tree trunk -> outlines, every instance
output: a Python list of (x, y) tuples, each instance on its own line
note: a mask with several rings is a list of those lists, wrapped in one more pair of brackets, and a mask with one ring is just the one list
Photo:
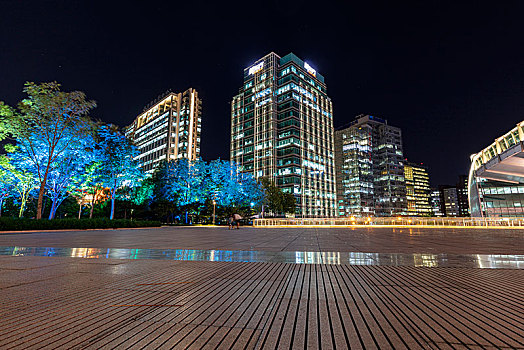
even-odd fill
[(90, 213), (89, 218), (92, 219), (94, 209), (94, 205), (96, 201), (97, 197), (98, 190), (98, 186), (95, 186), (95, 188), (92, 196), (91, 205)]
[(53, 199), (52, 201), (52, 205), (50, 210), (49, 219), (50, 220), (54, 219), (56, 211), (58, 204), (57, 206), (58, 201), (57, 199)]
[(115, 199), (113, 198), (111, 198), (111, 209), (110, 220), (113, 220), (114, 216), (114, 215)]
[(45, 187), (49, 170), (49, 165), (48, 165), (45, 172), (43, 181), (41, 183), (39, 193), (37, 206), (36, 219), (41, 219), (42, 217), (43, 198), (45, 190)]
[(43, 199), (42, 208), (42, 217), (45, 212), (47, 201), (45, 200), (45, 196)]
[(81, 213), (82, 205), (80, 202), (79, 207), (78, 219), (80, 220), (81, 218)]
[(25, 207), (27, 199), (26, 196), (23, 195), (21, 201), (21, 205), (19, 213), (19, 218), (21, 218), (22, 217), (25, 210)]

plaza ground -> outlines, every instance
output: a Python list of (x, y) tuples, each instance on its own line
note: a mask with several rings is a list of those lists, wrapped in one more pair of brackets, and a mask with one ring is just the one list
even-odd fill
[(133, 229), (0, 234), (0, 301), (1, 307), (0, 348), (195, 348), (281, 349), (293, 348), (524, 348), (524, 230), (396, 228), (243, 228), (233, 231), (223, 227), (164, 227), (156, 229)]

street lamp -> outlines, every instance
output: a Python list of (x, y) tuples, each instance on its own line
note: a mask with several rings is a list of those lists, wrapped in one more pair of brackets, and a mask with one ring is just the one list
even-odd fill
[(214, 200), (212, 201), (213, 205), (213, 217), (212, 224), (215, 225), (215, 211), (216, 201)]

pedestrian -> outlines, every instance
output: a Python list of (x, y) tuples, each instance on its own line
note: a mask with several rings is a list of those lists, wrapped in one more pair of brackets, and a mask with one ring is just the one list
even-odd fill
[(242, 218), (243, 217), (236, 213), (234, 215), (233, 213), (233, 218), (234, 222), (236, 222), (237, 229), (239, 229), (239, 223)]
[(234, 220), (233, 215), (230, 215), (228, 219), (229, 226), (229, 230), (231, 230), (234, 224)]

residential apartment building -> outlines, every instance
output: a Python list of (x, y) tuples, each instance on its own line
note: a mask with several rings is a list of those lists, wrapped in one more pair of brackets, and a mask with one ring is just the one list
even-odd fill
[(132, 140), (139, 149), (140, 154), (137, 159), (143, 169), (147, 172), (153, 172), (160, 162), (185, 158), (193, 161), (200, 156), (200, 146), (202, 103), (195, 89), (191, 88), (181, 93), (168, 92), (149, 104), (137, 118), (126, 129), (126, 136)]
[(285, 192), (294, 194), (297, 202), (296, 215), (307, 217), (334, 217), (336, 212), (336, 202), (334, 164), (333, 120), (331, 100), (328, 96), (324, 77), (307, 63), (291, 53), (283, 57), (271, 53), (259, 59), (252, 65), (244, 69), (244, 80), (238, 94), (233, 97), (231, 108), (231, 138), (230, 159), (238, 164), (241, 171), (250, 172), (257, 178), (266, 177), (272, 180)]
[(369, 115), (358, 115), (354, 121), (347, 126), (340, 128), (336, 131), (337, 146), (336, 150), (338, 185), (337, 193), (338, 211), (339, 215), (365, 215), (386, 216), (405, 215), (407, 211), (406, 189), (404, 175), (404, 164), (401, 132), (400, 128), (388, 125), (386, 120)]

